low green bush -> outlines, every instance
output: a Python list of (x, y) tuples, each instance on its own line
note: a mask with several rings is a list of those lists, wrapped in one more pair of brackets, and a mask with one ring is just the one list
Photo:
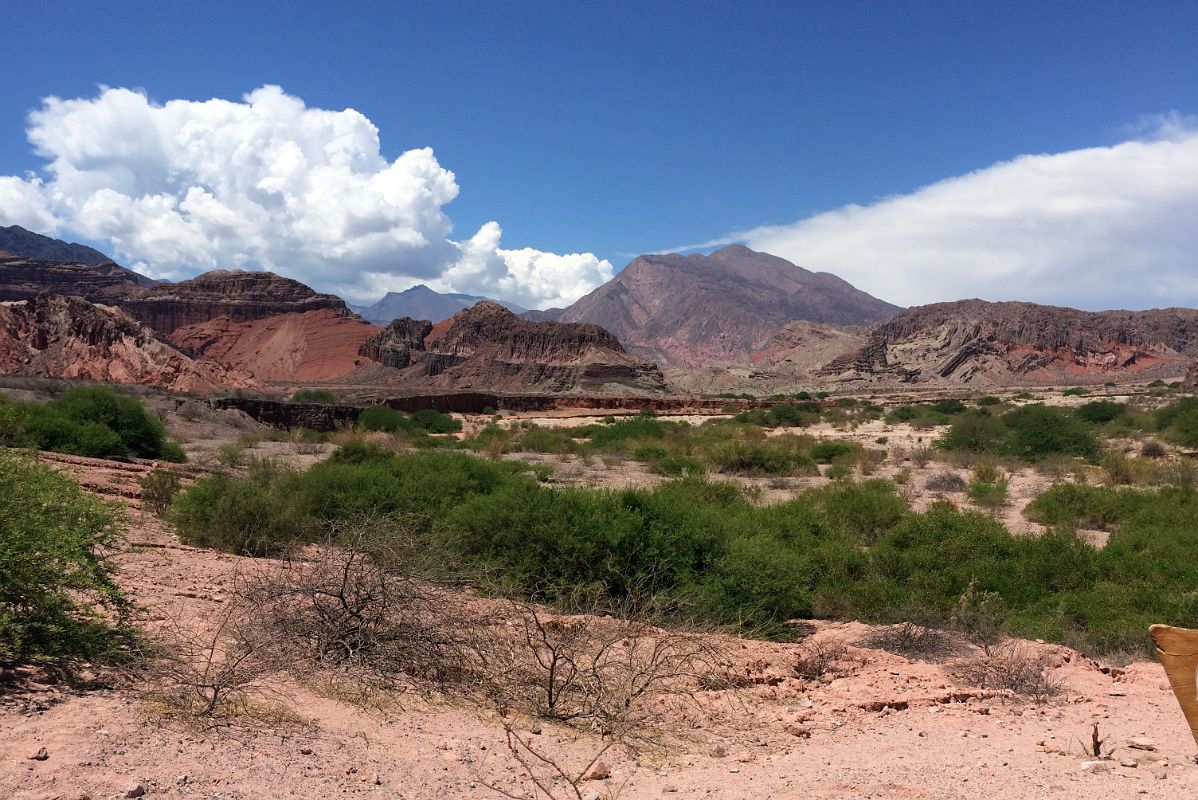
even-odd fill
[(186, 454), (178, 444), (169, 440), (160, 421), (146, 410), (135, 398), (121, 394), (106, 386), (81, 386), (69, 389), (57, 398), (47, 403), (24, 403), (0, 402), (0, 443), (91, 457), (123, 460), (141, 458), (181, 462), (186, 460)]
[(809, 456), (775, 444), (732, 441), (712, 448), (709, 453), (709, 460), (721, 471), (733, 474), (756, 476), (770, 475), (779, 476), (786, 476), (798, 474), (815, 474), (819, 471), (813, 459)]
[(810, 457), (818, 464), (831, 464), (836, 460), (854, 456), (859, 452), (860, 448), (852, 443), (838, 440), (822, 440), (812, 446), (809, 452)]
[(114, 657), (131, 632), (122, 621), (131, 606), (114, 581), (114, 566), (106, 555), (118, 541), (121, 516), (116, 509), (85, 493), (69, 478), (27, 457), (0, 453), (0, 661), (33, 659), (96, 660)]
[(652, 473), (673, 477), (698, 477), (706, 474), (706, 466), (698, 459), (683, 455), (665, 455), (650, 462), (649, 468)]

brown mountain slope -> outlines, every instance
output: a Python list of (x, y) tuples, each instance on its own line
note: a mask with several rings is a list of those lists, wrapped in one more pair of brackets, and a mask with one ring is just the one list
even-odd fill
[(125, 297), (119, 303), (127, 313), (164, 335), (168, 335), (178, 328), (224, 317), (238, 323), (284, 314), (326, 309), (338, 316), (349, 317), (352, 313), (341, 299), (332, 295), (320, 294), (300, 282), (268, 272), (257, 272), (214, 270), (189, 280), (156, 286)]
[(1005, 385), (1104, 382), (1109, 380), (1163, 377), (1182, 374), (1198, 354), (1198, 310), (1177, 308), (1142, 311), (1115, 311), (1093, 312), (1021, 302), (990, 303), (977, 299), (910, 308), (872, 329), (866, 342), (853, 352), (834, 359), (820, 371), (826, 379), (856, 381), (883, 381), (1001, 384)]
[(260, 385), (249, 376), (210, 361), (189, 357), (157, 338), (153, 332), (115, 308), (92, 304), (79, 298), (42, 295), (28, 300), (0, 303), (0, 374), (37, 376), (159, 386), (173, 390), (207, 394), (218, 388), (255, 388)]
[(399, 319), (362, 345), (360, 352), (398, 369), (388, 381), (413, 386), (465, 389), (513, 390), (558, 392), (637, 393), (664, 391), (665, 383), (657, 367), (627, 353), (613, 335), (596, 325), (525, 321), (496, 303), (484, 301), (435, 326), (425, 321)]
[(359, 319), (342, 316), (332, 309), (325, 308), (301, 313), (287, 313), (239, 323), (225, 317), (176, 328), (168, 337), (179, 349), (215, 360), (228, 367), (246, 372), (263, 381), (318, 381), (338, 378), (358, 369), (367, 362), (358, 352), (362, 344), (381, 330)]
[(614, 333), (629, 351), (668, 365), (699, 367), (715, 363), (739, 362), (767, 345), (772, 335), (793, 320), (852, 325), (872, 323), (896, 313), (899, 308), (865, 294), (833, 275), (808, 271), (780, 258), (733, 244), (707, 255), (640, 255), (611, 280), (560, 313), (561, 322), (593, 322)]

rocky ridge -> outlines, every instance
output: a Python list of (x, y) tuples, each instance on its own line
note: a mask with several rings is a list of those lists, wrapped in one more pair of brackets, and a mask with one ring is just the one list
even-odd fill
[(178, 391), (208, 394), (223, 388), (261, 388), (251, 376), (210, 361), (191, 358), (157, 337), (154, 332), (117, 309), (90, 303), (77, 297), (40, 295), (26, 300), (0, 303), (0, 375), (22, 375), (158, 386)]
[(1174, 376), (1185, 371), (1198, 355), (1198, 310), (1176, 308), (1141, 311), (1113, 311), (1093, 312), (1021, 302), (993, 302), (966, 300), (911, 308), (872, 328), (860, 347), (834, 358), (815, 371), (824, 378), (839, 381), (973, 383), (999, 385), (1071, 383), (1089, 383), (1129, 377), (1146, 378)]
[(400, 372), (390, 381), (406, 385), (460, 389), (533, 390), (550, 392), (653, 393), (665, 391), (664, 380), (657, 366), (629, 354), (612, 334), (596, 325), (524, 321), (497, 303), (483, 301), (436, 326), (427, 321), (399, 319), (363, 344), (360, 353)]
[(168, 335), (180, 327), (202, 323), (222, 317), (238, 323), (261, 319), (281, 314), (306, 312), (325, 309), (340, 317), (350, 317), (352, 313), (341, 299), (333, 295), (318, 293), (303, 283), (268, 272), (213, 270), (190, 280), (156, 286), (133, 294), (120, 301), (120, 306), (132, 316), (160, 333)]
[[(443, 320), (488, 298), (458, 293), (440, 293), (424, 285), (418, 285), (401, 292), (389, 292), (376, 303), (366, 306), (350, 306), (352, 310), (368, 321), (376, 324), (385, 325), (394, 320), (406, 317), (413, 319)], [(497, 302), (517, 314), (523, 313), (527, 310), (513, 303)]]

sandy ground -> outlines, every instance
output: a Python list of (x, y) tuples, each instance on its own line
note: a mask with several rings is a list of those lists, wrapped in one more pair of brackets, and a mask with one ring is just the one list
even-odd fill
[[(612, 777), (583, 784), (584, 797), (855, 798), (1190, 798), (1198, 793), (1195, 746), (1159, 665), (1139, 662), (1123, 670), (1104, 668), (1065, 648), (1028, 644), (1051, 655), (1051, 675), (1063, 682), (1064, 693), (1043, 706), (986, 695), (951, 678), (951, 664), (979, 656), (968, 648), (945, 663), (916, 661), (856, 644), (871, 630), (858, 623), (818, 623), (809, 638), (797, 645), (729, 640), (731, 671), (753, 677), (753, 685), (734, 691), (700, 692), (692, 709), (677, 715), (663, 747), (604, 754)], [(0, 793), (10, 798), (117, 798), (139, 783), (149, 797), (248, 798), (359, 796), (385, 798), (500, 797), (486, 782), (518, 794), (528, 789), (519, 768), (505, 753), (502, 727), (487, 714), (447, 698), (435, 701), (404, 693), (372, 709), (330, 698), (295, 680), (277, 680), (272, 698), (296, 723), (202, 732), (168, 722), (129, 688), (78, 692), (34, 674), (25, 690), (0, 699)], [(183, 546), (137, 504), (136, 477), (151, 465), (121, 465), (89, 459), (57, 458), (52, 462), (107, 497), (126, 498), (132, 508), (128, 547), (118, 556), (121, 582), (144, 607), (150, 622), (179, 613), (191, 620), (212, 619), (229, 600), (233, 576), (247, 560)], [(568, 764), (583, 765), (599, 745), (593, 736), (545, 724), (534, 741)], [(817, 642), (842, 642), (848, 649), (825, 681), (796, 678), (792, 665)], [(1083, 770), (1084, 746), (1095, 722), (1114, 752), (1095, 769)]]

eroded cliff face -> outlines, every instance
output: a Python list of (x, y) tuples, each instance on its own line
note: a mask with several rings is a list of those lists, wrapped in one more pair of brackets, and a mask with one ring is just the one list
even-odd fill
[(989, 303), (977, 299), (912, 308), (873, 328), (863, 346), (836, 358), (817, 371), (826, 379), (845, 381), (940, 382), (994, 384), (1029, 384), (1080, 383), (1170, 376), (1183, 373), (1198, 353), (1198, 311), (1190, 309), (1159, 309), (1141, 312), (1119, 311), (1092, 312), (1020, 302)]
[(628, 354), (612, 334), (596, 325), (524, 321), (500, 305), (489, 302), (482, 302), (435, 327), (426, 321), (398, 319), (362, 346), (360, 353), (400, 371), (391, 380), (407, 385), (453, 389), (486, 389), (496, 391), (542, 391), (556, 393), (594, 392), (603, 393), (652, 393), (665, 391), (665, 380), (655, 365)]
[(67, 296), (76, 296), (92, 302), (115, 304), (142, 291), (143, 287), (138, 281), (138, 275), (111, 262), (96, 264), (46, 261), (0, 252), (0, 301), (25, 300), (44, 293)]
[(283, 314), (327, 310), (337, 316), (350, 317), (352, 313), (341, 299), (332, 295), (320, 294), (300, 282), (271, 273), (215, 270), (186, 281), (155, 286), (130, 295), (120, 301), (121, 307), (131, 316), (166, 336), (183, 326), (201, 324), (224, 316), (236, 324)]
[(208, 394), (219, 388), (261, 388), (260, 384), (248, 375), (208, 360), (191, 358), (158, 338), (153, 332), (118, 309), (90, 303), (77, 297), (40, 295), (24, 301), (0, 303), (0, 373), (158, 386), (177, 391)]
[(280, 382), (303, 382), (333, 380), (348, 375), (367, 363), (367, 359), (359, 354), (360, 347), (380, 330), (356, 317), (342, 316), (332, 309), (325, 308), (301, 313), (291, 312), (238, 323), (226, 316), (177, 328), (169, 335), (169, 340), (184, 352), (213, 359), (228, 367), (250, 374), (263, 381)]

